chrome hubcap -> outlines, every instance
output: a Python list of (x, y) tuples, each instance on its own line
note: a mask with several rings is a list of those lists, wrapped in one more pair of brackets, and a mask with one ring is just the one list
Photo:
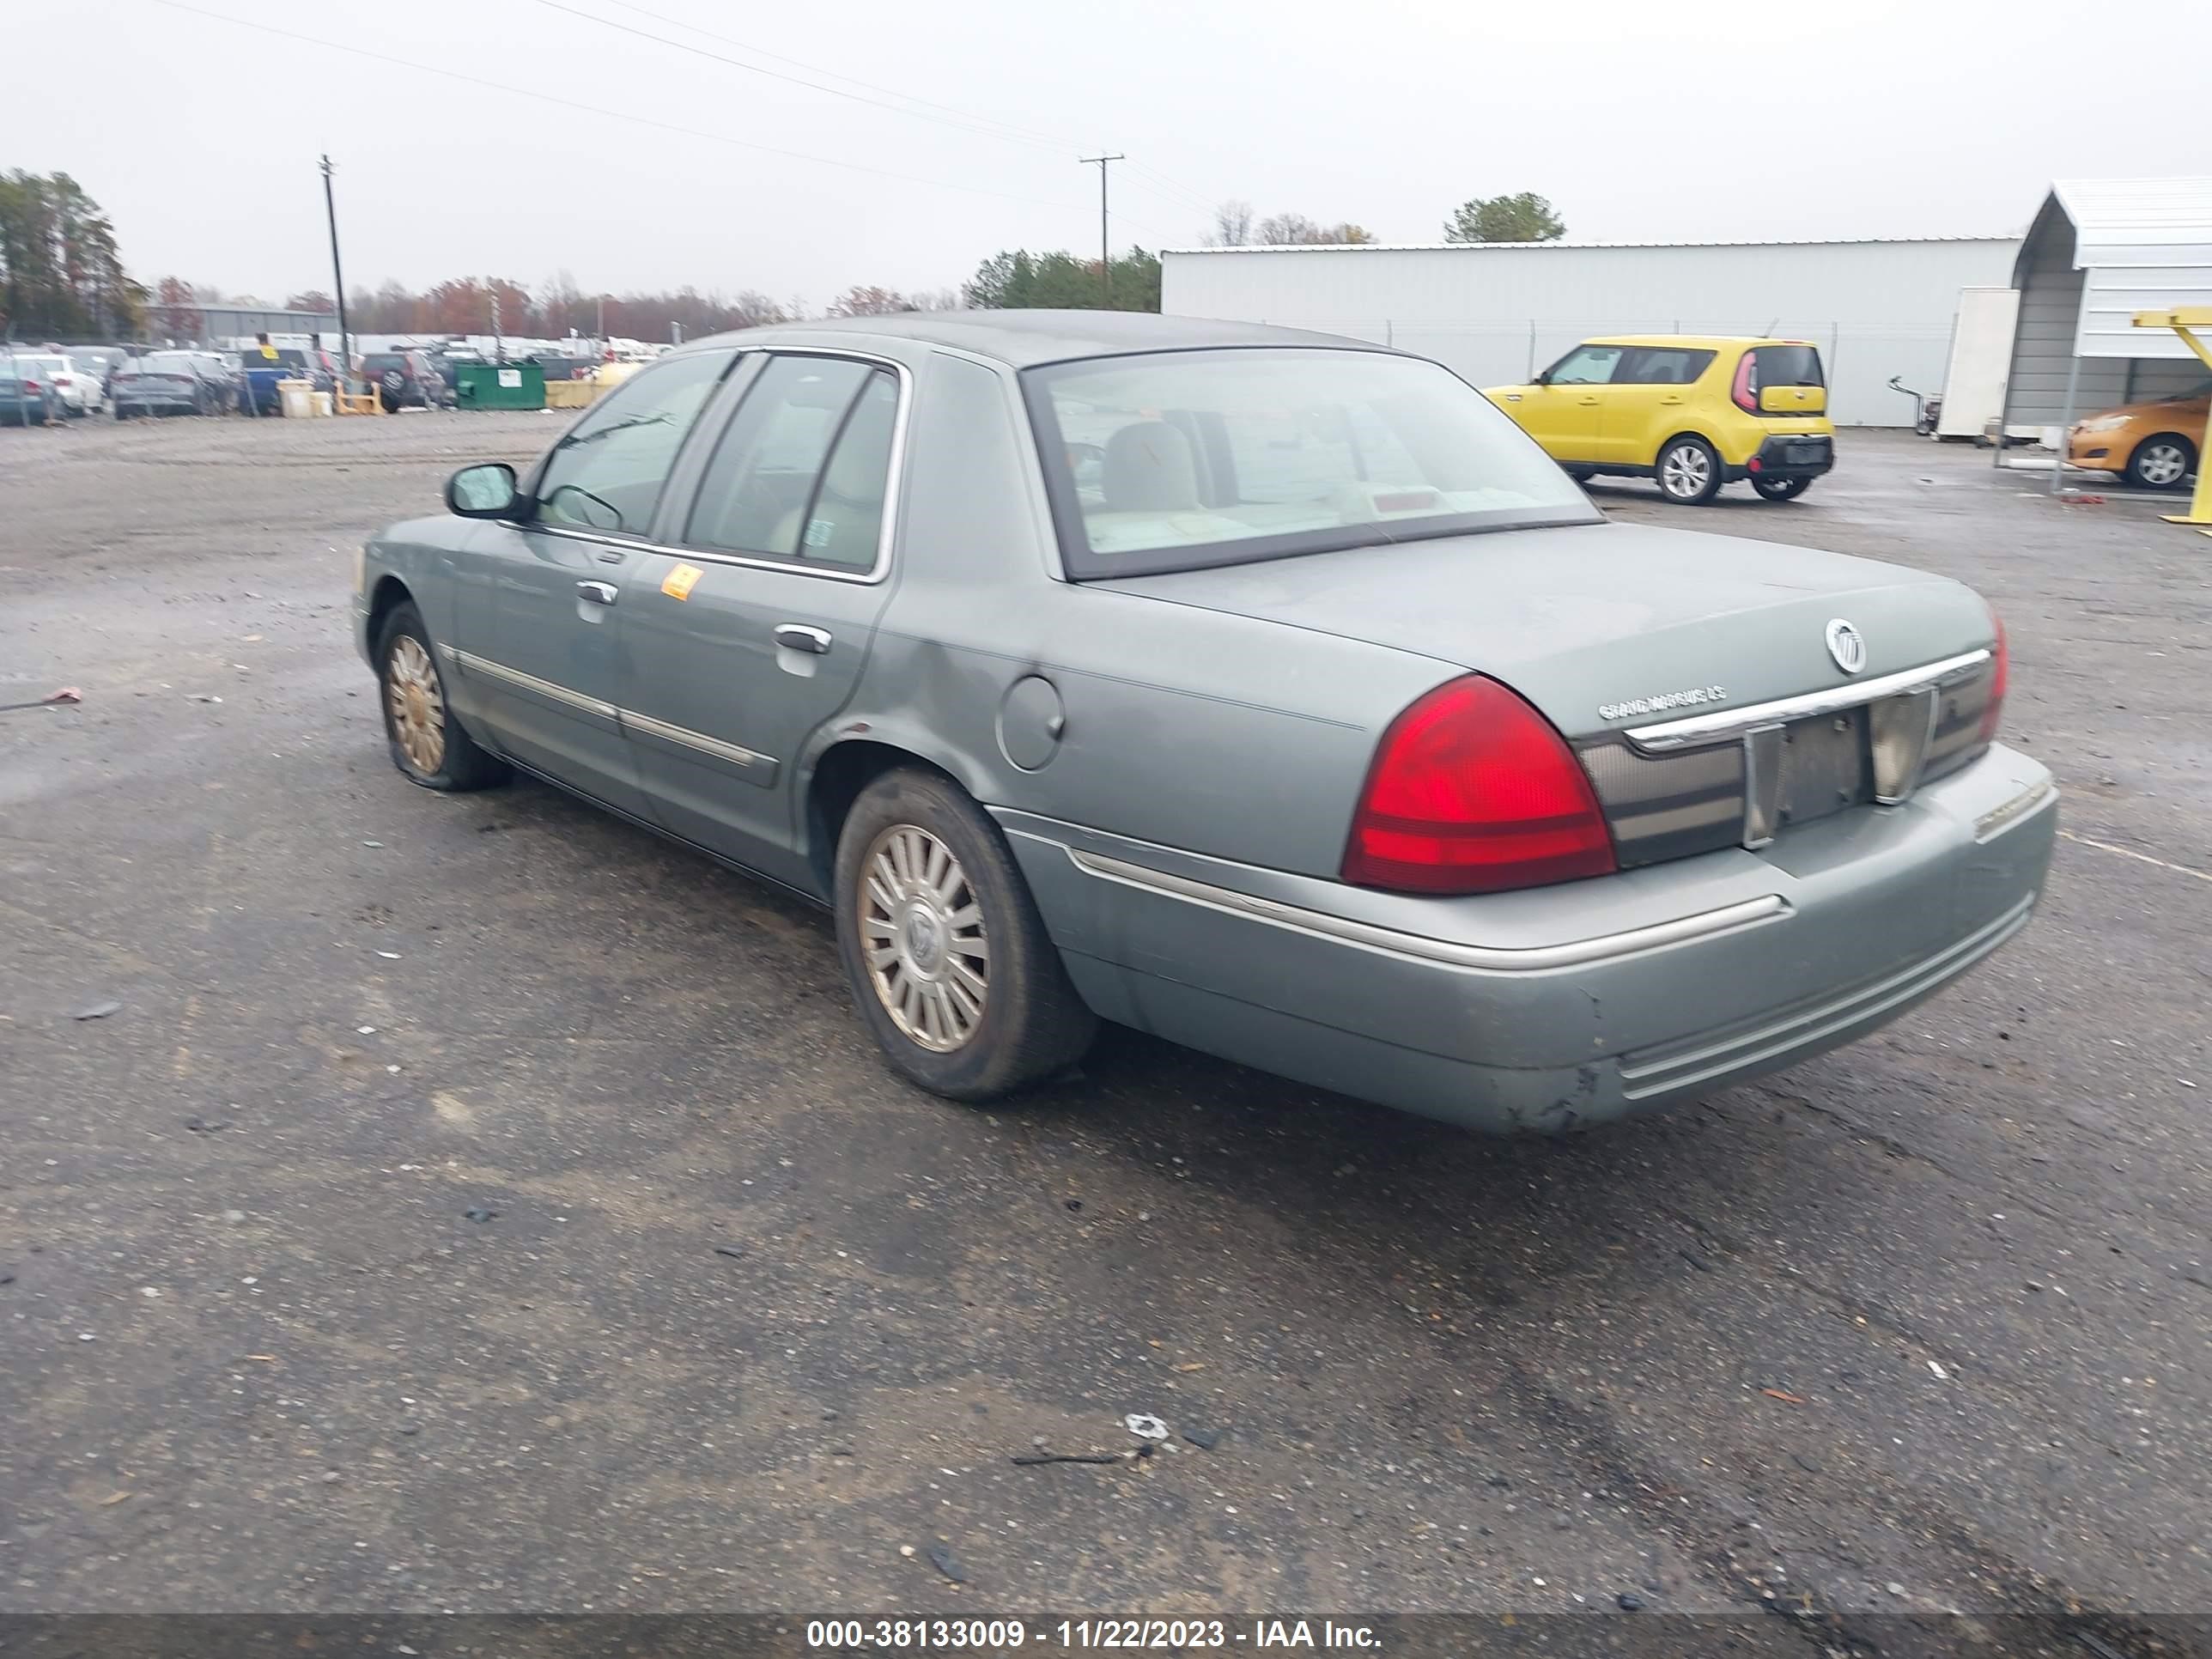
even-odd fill
[(943, 841), (921, 827), (899, 823), (877, 836), (863, 860), (858, 921), (860, 945), (874, 993), (902, 1034), (920, 1046), (938, 1053), (956, 1050), (973, 1038), (988, 997), (988, 944), (978, 899), (958, 860)]
[(1703, 492), (1710, 477), (1710, 465), (1703, 451), (1688, 446), (1680, 446), (1669, 451), (1662, 461), (1662, 485), (1669, 495), (1686, 496)]
[(2146, 482), (2155, 484), (2168, 484), (2177, 481), (2184, 475), (2185, 465), (2184, 456), (2178, 447), (2169, 445), (2159, 445), (2146, 450), (2138, 464), (2138, 473)]
[(410, 765), (424, 776), (436, 774), (442, 764), (445, 747), (442, 689), (434, 665), (423, 645), (411, 635), (401, 635), (392, 642), (386, 665), (387, 708), (393, 734)]

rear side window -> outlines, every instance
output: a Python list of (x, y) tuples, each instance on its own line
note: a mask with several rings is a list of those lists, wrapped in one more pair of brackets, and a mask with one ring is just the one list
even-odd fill
[(1816, 387), (1826, 386), (1818, 349), (1807, 344), (1755, 347), (1749, 354), (1752, 367), (1748, 390), (1754, 395), (1769, 386), (1796, 386)]
[(534, 488), (540, 521), (632, 535), (645, 534), (683, 440), (733, 358), (730, 351), (713, 351), (681, 356), (633, 378), (601, 400), (550, 453)]
[(1569, 353), (1547, 372), (1547, 383), (1556, 385), (1596, 385), (1611, 383), (1627, 349), (1619, 345), (1583, 344)]
[(1613, 376), (1613, 384), (1691, 385), (1696, 381), (1714, 360), (1714, 350), (1680, 347), (1645, 347), (1629, 349)]
[(890, 371), (849, 359), (783, 355), (772, 358), (749, 391), (708, 465), (683, 540), (696, 547), (864, 571), (873, 566), (880, 544), (898, 401), (897, 380)]

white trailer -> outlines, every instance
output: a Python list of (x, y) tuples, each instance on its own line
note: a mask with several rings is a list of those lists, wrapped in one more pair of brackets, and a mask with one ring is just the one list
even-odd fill
[(1163, 253), (1163, 310), (1170, 314), (1304, 326), (1386, 343), (1441, 360), (1478, 386), (1522, 382), (1582, 339), (1610, 332), (1772, 335), (1814, 342), (1828, 362), (1831, 416), (1839, 425), (1911, 426), (1914, 404), (1887, 385), (1892, 375), (1923, 388), (1942, 385), (1962, 289), (2009, 286), (2019, 239), (1996, 237), (1798, 243), (1657, 244), (1538, 243), (1172, 249)]

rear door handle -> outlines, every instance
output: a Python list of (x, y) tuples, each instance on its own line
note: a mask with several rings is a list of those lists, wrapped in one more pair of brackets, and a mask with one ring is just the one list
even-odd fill
[(1663, 405), (1678, 405), (1683, 404), (1686, 400), (1680, 395), (1668, 395), (1660, 399), (1660, 403)]
[(594, 604), (611, 606), (616, 604), (618, 597), (618, 589), (611, 583), (598, 580), (586, 580), (576, 582), (576, 588), (582, 599)]
[(1600, 403), (1601, 399), (1595, 394), (1579, 398), (1578, 402), (1583, 404), (1595, 404)]
[(811, 626), (787, 623), (777, 626), (773, 632), (778, 645), (812, 654), (828, 654), (834, 637), (828, 630)]

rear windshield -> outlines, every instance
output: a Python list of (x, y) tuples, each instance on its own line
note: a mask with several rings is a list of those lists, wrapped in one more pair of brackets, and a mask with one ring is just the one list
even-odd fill
[(1586, 497), (1505, 415), (1446, 368), (1419, 358), (1348, 349), (1266, 348), (1175, 352), (1086, 360), (1026, 370), (1023, 376), (1066, 565), (1076, 577), (1150, 574), (1485, 530), (1598, 520)]
[(369, 353), (363, 357), (364, 367), (380, 370), (393, 368), (405, 369), (410, 366), (407, 356), (400, 353)]
[(1760, 391), (1771, 386), (1823, 386), (1825, 383), (1820, 359), (1816, 348), (1803, 344), (1757, 347), (1751, 354), (1753, 364), (1749, 389), (1754, 396)]
[(137, 367), (142, 372), (191, 374), (198, 368), (198, 362), (190, 355), (182, 353), (154, 353), (139, 359)]

